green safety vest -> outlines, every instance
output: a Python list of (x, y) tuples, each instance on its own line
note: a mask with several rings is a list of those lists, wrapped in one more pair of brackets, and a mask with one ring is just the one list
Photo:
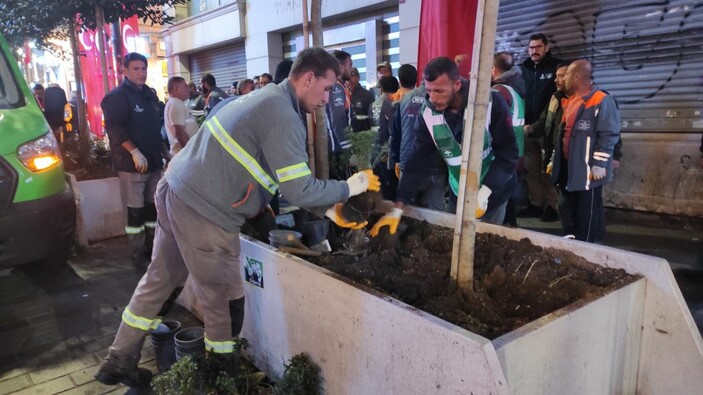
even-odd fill
[[(444, 159), (448, 167), (448, 179), (451, 190), (457, 197), (460, 176), (462, 151), (461, 144), (457, 142), (442, 113), (434, 110), (425, 104), (421, 111), (424, 120), (440, 154)], [(484, 130), (484, 141), (482, 155), (482, 164), (480, 181), (482, 182), (490, 167), (491, 163), (495, 157), (491, 149), (492, 138), (489, 131), (491, 106), (493, 102), (489, 102), (486, 120), (486, 126)]]
[[(506, 89), (510, 94), (512, 98), (512, 105), (510, 109), (510, 113), (512, 116), (512, 123), (516, 139), (516, 141), (519, 151), (519, 157), (524, 156), (524, 136), (525, 114), (525, 103), (523, 98), (510, 86), (503, 84), (498, 84), (494, 86), (500, 86)], [(494, 91), (498, 91), (494, 89)]]

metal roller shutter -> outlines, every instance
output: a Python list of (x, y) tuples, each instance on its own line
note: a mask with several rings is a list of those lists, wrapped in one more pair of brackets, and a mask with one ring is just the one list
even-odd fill
[(553, 55), (563, 59), (588, 58), (594, 64), (594, 82), (617, 98), (623, 121), (623, 131), (636, 132), (700, 132), (703, 127), (700, 107), (703, 101), (702, 76), (700, 66), (703, 62), (703, 3), (696, 4), (685, 0), (673, 0), (660, 2), (611, 0), (578, 2), (519, 0), (505, 0), (500, 3), (496, 44), (496, 51), (507, 51), (517, 54), (520, 63), (527, 57), (526, 49), (531, 34), (543, 32), (549, 37)]
[(191, 80), (198, 83), (203, 74), (210, 73), (215, 77), (218, 86), (222, 88), (230, 86), (233, 81), (237, 81), (247, 77), (245, 48), (243, 43), (237, 43), (210, 49), (189, 55), (189, 60), (191, 76)]

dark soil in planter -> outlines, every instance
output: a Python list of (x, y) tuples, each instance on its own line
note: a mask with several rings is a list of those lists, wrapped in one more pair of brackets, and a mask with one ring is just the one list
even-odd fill
[(622, 270), (611, 269), (596, 265), (568, 251), (537, 247), (527, 239), (515, 241), (491, 234), (478, 234), (476, 242), (474, 291), (465, 294), (453, 285), (450, 276), (453, 230), (410, 219), (404, 218), (396, 248), (360, 256), (334, 254), (308, 260), (350, 279), (380, 291), (422, 310), (490, 339), (498, 337), (538, 318), (584, 298), (601, 296), (638, 279)]

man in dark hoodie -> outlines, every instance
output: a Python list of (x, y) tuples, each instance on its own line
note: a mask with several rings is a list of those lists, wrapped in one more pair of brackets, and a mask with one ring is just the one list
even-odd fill
[(540, 139), (531, 136), (532, 129), (531, 124), (537, 121), (556, 89), (555, 83), (556, 69), (561, 60), (553, 57), (550, 52), (548, 39), (544, 34), (538, 33), (530, 37), (528, 49), (529, 58), (524, 61), (521, 66), (526, 88), (525, 102), (526, 106), (525, 117), (525, 168), (527, 175), (528, 196), (530, 203), (526, 209), (519, 213), (517, 217), (541, 217), (542, 221), (554, 221), (559, 218), (556, 209), (558, 202), (557, 193), (550, 183), (547, 176), (543, 171), (542, 157), (543, 143)]

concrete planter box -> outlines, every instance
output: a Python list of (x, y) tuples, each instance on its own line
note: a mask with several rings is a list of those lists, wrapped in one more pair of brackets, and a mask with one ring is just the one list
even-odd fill
[[(359, 286), (324, 269), (291, 255), (279, 253), (271, 247), (242, 235), (242, 265), (261, 269), (261, 280), (245, 283), (247, 307), (243, 336), (252, 343), (251, 354), (260, 368), (277, 377), (283, 373), (285, 360), (304, 351), (320, 366), (326, 394), (335, 394), (630, 394), (697, 393), (703, 386), (703, 343), (665, 260), (527, 231), (478, 223), (478, 230), (517, 240), (528, 237), (535, 245), (565, 249), (606, 267), (621, 268), (645, 278), (595, 300), (581, 300), (491, 341), (389, 297)], [(408, 215), (440, 225), (453, 226), (453, 216), (424, 210), (409, 210)], [(188, 283), (179, 302), (201, 317), (200, 307)]]
[(118, 177), (81, 181), (77, 181), (73, 175), (69, 175), (74, 193), (77, 211), (76, 232), (79, 245), (85, 246), (91, 242), (125, 235), (126, 216), (123, 208)]

